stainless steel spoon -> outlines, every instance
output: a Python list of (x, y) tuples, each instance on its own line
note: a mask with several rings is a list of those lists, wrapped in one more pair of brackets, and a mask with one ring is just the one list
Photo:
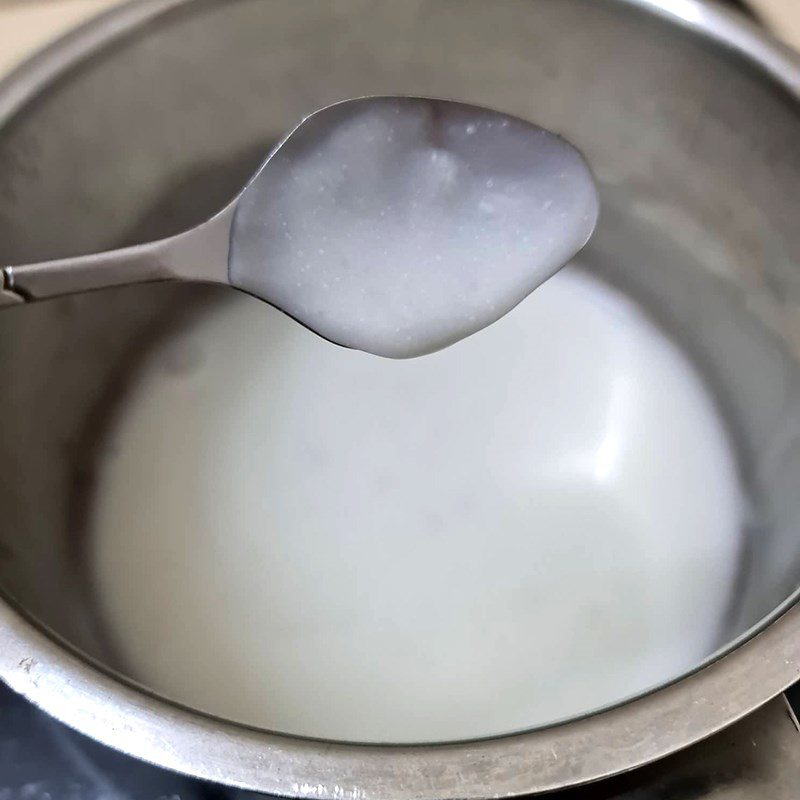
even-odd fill
[(599, 203), (590, 171), (579, 152), (563, 139), (516, 117), (451, 101), (403, 97), (375, 97), (344, 101), (320, 110), (303, 120), (273, 151), (238, 197), (207, 222), (176, 236), (151, 243), (93, 255), (4, 268), (0, 306), (119, 285), (166, 280), (201, 281), (226, 284), (267, 301), (332, 342), (386, 356), (416, 356), (448, 345), (497, 320), (561, 267), (586, 243), (596, 224)]

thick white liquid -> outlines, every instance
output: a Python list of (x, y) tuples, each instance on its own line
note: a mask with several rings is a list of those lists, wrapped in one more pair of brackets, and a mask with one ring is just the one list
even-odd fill
[(682, 354), (623, 296), (568, 267), (500, 322), (447, 350), (413, 361), (395, 362), (332, 346), (249, 298), (233, 302), (150, 358), (116, 428), (98, 492), (94, 559), (99, 603), (131, 674), (164, 695), (223, 716), (290, 733), (339, 739), (402, 742), (445, 740), (489, 735), (553, 721), (630, 696), (693, 667), (717, 646), (739, 553), (740, 499), (732, 450), (703, 384)]
[(592, 234), (598, 215), (598, 198), (591, 172), (580, 153), (561, 137), (520, 119), (473, 106), (414, 98), (371, 98), (351, 101), (318, 112), (303, 123), (266, 164), (238, 201), (231, 242), (230, 281), (236, 286), (267, 300), (331, 341), (371, 353), (399, 358), (422, 355), (443, 348), (499, 319), (574, 256)]

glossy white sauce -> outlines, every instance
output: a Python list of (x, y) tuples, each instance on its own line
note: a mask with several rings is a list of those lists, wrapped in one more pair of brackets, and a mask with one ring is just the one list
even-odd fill
[(132, 675), (167, 696), (223, 716), (295, 734), (354, 740), (413, 742), (486, 736), (549, 722), (625, 698), (694, 666), (717, 646), (739, 555), (740, 499), (732, 448), (702, 382), (684, 355), (624, 297), (570, 266), (497, 324), (435, 355), (399, 363), (332, 346), (254, 300), (235, 301), (150, 356), (111, 437), (94, 512), (96, 586), (106, 622)]
[(598, 200), (592, 176), (580, 153), (562, 138), (518, 118), (462, 104), (411, 98), (374, 98), (348, 102), (322, 111), (308, 119), (272, 157), (238, 202), (231, 245), (230, 277), (233, 284), (271, 302), (326, 338), (346, 346), (385, 356), (408, 357), (435, 351), (496, 321), (574, 256), (590, 237), (598, 215)]

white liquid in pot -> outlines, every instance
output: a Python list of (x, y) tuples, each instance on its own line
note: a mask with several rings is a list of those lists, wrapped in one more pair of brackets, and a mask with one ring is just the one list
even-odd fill
[(99, 479), (94, 560), (99, 605), (130, 674), (169, 697), (232, 719), (297, 734), (339, 739), (408, 742), (485, 736), (542, 724), (631, 696), (694, 666), (717, 646), (739, 555), (740, 499), (732, 449), (704, 386), (684, 356), (623, 296), (568, 267), (497, 324), (446, 350), (414, 361), (394, 362), (333, 346), (247, 297), (230, 304), (150, 357), (111, 437), (112, 450)]

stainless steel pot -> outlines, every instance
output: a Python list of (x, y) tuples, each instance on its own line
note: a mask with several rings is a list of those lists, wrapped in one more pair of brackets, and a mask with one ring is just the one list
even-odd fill
[(800, 65), (789, 52), (731, 13), (699, 0), (407, 0), (308, 0), (141, 0), (101, 17), (47, 50), (0, 84), (0, 262), (21, 263), (109, 248), (173, 233), (198, 222), (232, 196), (272, 142), (303, 113), (344, 97), (378, 92), (448, 96), (502, 109), (562, 131), (586, 152), (600, 180), (604, 214), (586, 260), (648, 309), (702, 368), (735, 441), (750, 508), (740, 573), (717, 652), (695, 673), (620, 706), (554, 727), (489, 740), (418, 747), (363, 746), (302, 740), (218, 720), (155, 696), (123, 677), (93, 613), (90, 584), (82, 568), (83, 519), (91, 492), (92, 452), (106, 408), (149, 338), (169, 334), (164, 322), (230, 300), (224, 290), (167, 285), (115, 290), (0, 313), (0, 368), (5, 378), (0, 404), (0, 510), (0, 587), (0, 674), (8, 684), (63, 721), (111, 746), (167, 767), (217, 781), (285, 795), (330, 799), (482, 798), (542, 791), (598, 779), (652, 761), (717, 731), (762, 704), (800, 676), (800, 609), (793, 607), (800, 576)]

